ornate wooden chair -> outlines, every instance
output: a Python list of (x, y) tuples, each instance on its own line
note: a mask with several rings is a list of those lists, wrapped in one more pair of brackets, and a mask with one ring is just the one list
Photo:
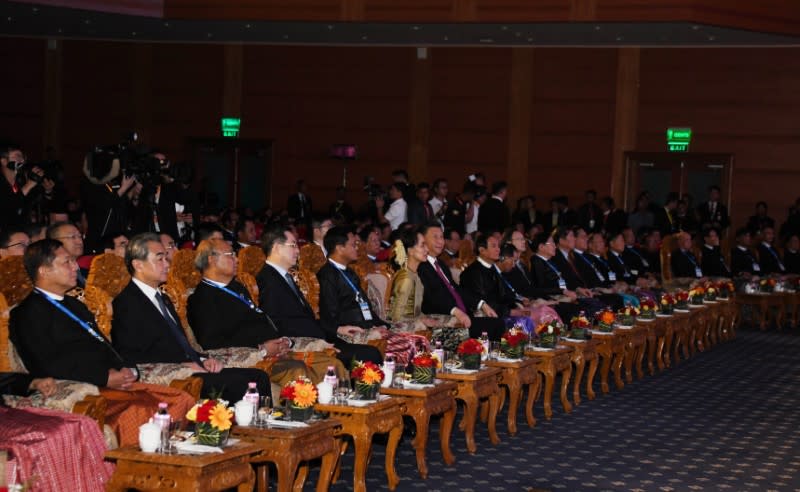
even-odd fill
[(237, 268), (237, 272), (240, 274), (244, 272), (255, 278), (264, 266), (266, 260), (266, 256), (263, 252), (261, 248), (254, 246), (249, 246), (239, 250), (237, 257), (238, 261)]
[(113, 298), (115, 297), (126, 287), (130, 280), (130, 275), (126, 268), (124, 260), (118, 256), (110, 253), (104, 253), (94, 257), (92, 261), (86, 283), (87, 287), (93, 286), (101, 289)]
[(254, 276), (246, 272), (238, 272), (237, 279), (246, 287), (251, 298), (256, 305), (259, 305), (259, 290), (257, 282)]
[(323, 265), (325, 264), (326, 260), (321, 248), (316, 244), (312, 242), (306, 244), (301, 248), (298, 263), (299, 267), (306, 269), (316, 274)]
[(314, 312), (316, 318), (319, 318), (319, 308), (320, 288), (318, 280), (315, 274), (309, 270), (302, 268), (293, 268), (290, 272), (301, 291), (311, 306)]
[(196, 250), (181, 249), (175, 251), (172, 262), (169, 269), (168, 276), (168, 283), (178, 281), (187, 289), (194, 289), (201, 280), (201, 276), (195, 267), (194, 262), (196, 255)]
[(523, 251), (520, 255), (520, 259), (529, 271), (531, 268), (531, 261), (533, 254), (533, 252), (530, 247), (526, 247), (525, 251)]
[(33, 289), (33, 285), (31, 280), (25, 270), (22, 256), (11, 256), (0, 259), (0, 279), (3, 279), (0, 283), (0, 291), (4, 296), (9, 306), (14, 306), (23, 300)]
[(667, 235), (662, 240), (660, 255), (661, 263), (661, 269), (662, 283), (666, 283), (672, 280), (671, 260), (672, 252), (676, 246), (676, 239), (675, 235)]

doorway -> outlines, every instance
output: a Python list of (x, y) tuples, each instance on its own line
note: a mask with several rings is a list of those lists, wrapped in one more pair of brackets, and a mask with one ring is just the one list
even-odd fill
[(220, 209), (228, 207), (241, 208), (249, 208), (256, 212), (262, 209), (271, 207), (271, 191), (273, 148), (273, 141), (269, 140), (219, 138), (203, 138), (193, 137), (188, 139), (188, 144), (195, 163), (195, 178), (194, 183), (202, 206)]

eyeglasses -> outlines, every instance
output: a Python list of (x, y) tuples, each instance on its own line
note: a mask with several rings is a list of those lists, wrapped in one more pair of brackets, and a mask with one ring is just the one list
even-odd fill
[(291, 248), (298, 248), (298, 244), (295, 242), (287, 242), (282, 245)]
[(232, 251), (229, 252), (215, 252), (214, 251), (213, 256), (225, 256), (230, 257), (235, 259), (237, 254)]
[(60, 239), (64, 239), (75, 240), (82, 239), (82, 236), (79, 234), (71, 234), (73, 235), (69, 235), (57, 237), (54, 239), (62, 240)]
[(173, 242), (172, 242), (165, 245), (165, 249), (169, 250), (176, 249), (176, 244)]
[(17, 243), (9, 244), (6, 248), (6, 249), (10, 249), (10, 248), (22, 246), (23, 248), (27, 248), (30, 244), (30, 242), (19, 242)]

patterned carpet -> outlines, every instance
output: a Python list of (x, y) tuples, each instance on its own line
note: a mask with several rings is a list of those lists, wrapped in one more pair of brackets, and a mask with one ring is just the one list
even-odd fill
[[(505, 429), (505, 409), (497, 424), (502, 443), (495, 447), (490, 445), (484, 424), (477, 427), (478, 453), (467, 454), (463, 434), (455, 429), (451, 445), (457, 461), (451, 468), (443, 464), (436, 437), (428, 447), (429, 479), (419, 479), (409, 436), (403, 437), (395, 464), (401, 481), (396, 491), (492, 491), (559, 490), (668, 491), (723, 490), (735, 491), (800, 490), (800, 336), (796, 334), (740, 330), (737, 338), (652, 377), (648, 376), (604, 397), (596, 386), (597, 400), (586, 400), (568, 416), (555, 404), (553, 420), (545, 421), (540, 401), (534, 409), (538, 424), (532, 430), (524, 422), (524, 415), (520, 411), (517, 436), (510, 438)], [(383, 464), (385, 444), (376, 440), (367, 476), (367, 490), (387, 490)], [(352, 490), (352, 450), (344, 457), (342, 475), (331, 491)], [(312, 471), (306, 490), (313, 490), (318, 468)], [(433, 423), (432, 436), (439, 428)]]

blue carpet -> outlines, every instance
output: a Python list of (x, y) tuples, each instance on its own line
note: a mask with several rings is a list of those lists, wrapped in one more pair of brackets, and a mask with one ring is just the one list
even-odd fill
[[(433, 421), (428, 450), (429, 479), (419, 479), (409, 435), (399, 445), (396, 465), (401, 481), (396, 491), (505, 491), (546, 490), (680, 491), (725, 490), (733, 491), (800, 490), (800, 335), (740, 330), (737, 339), (720, 345), (653, 377), (649, 376), (603, 396), (597, 384), (595, 401), (585, 399), (568, 416), (556, 402), (552, 421), (545, 420), (540, 400), (535, 406), (536, 428), (529, 428), (520, 409), (517, 436), (507, 435), (504, 410), (498, 420), (499, 446), (490, 445), (485, 425), (476, 427), (477, 454), (467, 454), (463, 433), (454, 428), (451, 444), (457, 462), (452, 466), (444, 466), (438, 446), (438, 422)], [(367, 490), (388, 490), (383, 466), (385, 443), (376, 438), (367, 477)], [(343, 459), (342, 475), (331, 491), (352, 491), (352, 446)], [(311, 472), (305, 490), (313, 490), (318, 467)]]

